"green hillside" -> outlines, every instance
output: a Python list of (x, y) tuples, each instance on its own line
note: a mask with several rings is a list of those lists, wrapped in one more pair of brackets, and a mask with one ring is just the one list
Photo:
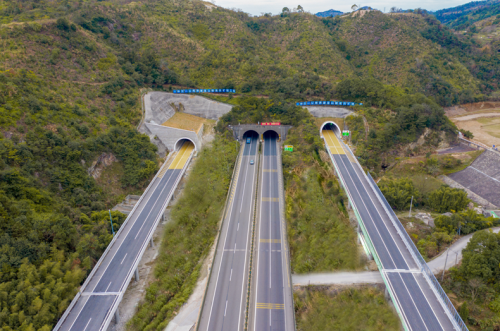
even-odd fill
[[(309, 203), (304, 192), (314, 189), (319, 199), (337, 192), (338, 187), (325, 172), (327, 168), (319, 154), (320, 145), (312, 120), (293, 105), (295, 101), (333, 98), (365, 102), (365, 107), (356, 110), (367, 119), (371, 130), (367, 136), (360, 116), (349, 124), (357, 134), (356, 142), (361, 163), (378, 174), (404, 145), (414, 141), (428, 128), (437, 136), (443, 131), (450, 135), (456, 128), (446, 119), (442, 106), (494, 98), (498, 93), (498, 54), (495, 42), (481, 43), (474, 32), (459, 34), (425, 14), (384, 14), (373, 11), (364, 14), (323, 19), (306, 13), (284, 12), (280, 15), (252, 17), (242, 12), (223, 9), (206, 2), (168, 0), (152, 1), (0, 0), (0, 325), (3, 330), (50, 330), (67, 306), (79, 286), (112, 238), (107, 210), (128, 194), (141, 192), (158, 168), (157, 150), (147, 137), (135, 131), (141, 117), (140, 99), (141, 89), (171, 90), (177, 87), (235, 88), (238, 94), (267, 98), (235, 98), (231, 102), (238, 106), (219, 126), (239, 120), (281, 120), (285, 123), (306, 126), (290, 137), (303, 146), (303, 158), (289, 159), (287, 167), (303, 166), (286, 188), (305, 204)], [(326, 262), (329, 268), (358, 268), (353, 237), (345, 235), (341, 241), (349, 244), (345, 251), (334, 251), (340, 258), (335, 262), (328, 256), (311, 254), (323, 240), (294, 245), (294, 269), (320, 270)], [(329, 226), (329, 238), (333, 238), (337, 229), (348, 228), (341, 201), (333, 199), (319, 221)], [(316, 202), (306, 210), (291, 211), (292, 240), (323, 237), (316, 229), (302, 230), (303, 219), (315, 210)], [(103, 155), (117, 160), (96, 179), (89, 174), (89, 167)], [(112, 216), (117, 230), (126, 217), (116, 211)], [(307, 179), (310, 174), (323, 179), (318, 183)], [(330, 218), (329, 209), (340, 216)]]
[[(327, 98), (335, 96), (335, 85), (346, 77), (373, 77), (385, 84), (390, 84), (434, 97), (442, 105), (480, 100), (497, 88), (488, 85), (490, 78), (478, 77), (466, 58), (449, 50), (435, 35), (443, 34), (441, 25), (435, 32), (436, 24), (425, 14), (384, 14), (378, 11), (365, 12), (361, 15), (330, 18), (319, 18), (310, 14), (285, 12), (277, 16), (265, 15), (253, 18), (242, 12), (236, 12), (197, 1), (187, 2), (163, 0), (138, 2), (118, 1), (68, 1), (64, 3), (27, 1), (21, 6), (14, 6), (14, 2), (4, 1), (2, 21), (10, 25), (20, 27), (20, 22), (46, 22), (64, 16), (90, 38), (108, 48), (116, 57), (116, 61), (125, 80), (133, 80), (138, 84), (157, 84), (172, 83), (196, 87), (236, 88), (238, 92), (273, 95), (295, 100), (311, 97)], [(479, 47), (464, 38), (454, 38), (454, 46), (462, 50)], [(39, 25), (31, 23), (33, 30)]]

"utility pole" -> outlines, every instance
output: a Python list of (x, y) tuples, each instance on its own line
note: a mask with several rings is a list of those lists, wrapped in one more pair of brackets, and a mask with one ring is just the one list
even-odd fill
[(445, 270), (446, 268), (447, 260), (449, 252), (449, 248), (448, 246), (447, 254), (445, 260), (445, 264), (443, 268), (442, 277), (441, 282), (443, 281), (444, 277)]
[(110, 219), (112, 232), (113, 234), (113, 238), (115, 234), (113, 226), (112, 218), (110, 210), (109, 211)]
[(409, 215), (410, 218), (411, 216), (412, 204), (413, 200), (413, 196), (412, 195), (410, 208)]

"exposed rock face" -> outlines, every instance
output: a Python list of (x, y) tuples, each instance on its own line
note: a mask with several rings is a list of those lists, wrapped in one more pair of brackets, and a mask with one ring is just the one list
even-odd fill
[(421, 220), (427, 225), (433, 227), (434, 227), (434, 220), (429, 213), (417, 213), (414, 217)]
[(97, 160), (93, 162), (91, 167), (89, 167), (87, 171), (89, 175), (93, 177), (95, 179), (99, 178), (101, 174), (103, 169), (111, 165), (112, 163), (117, 161), (116, 157), (111, 153), (102, 153), (98, 158)]

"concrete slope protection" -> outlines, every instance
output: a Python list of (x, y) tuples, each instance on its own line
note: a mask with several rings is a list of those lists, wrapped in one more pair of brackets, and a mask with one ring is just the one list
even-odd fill
[(229, 198), (228, 211), (223, 222), (213, 266), (198, 325), (197, 330), (232, 331), (244, 330), (248, 281), (248, 270), (251, 240), (251, 230), (253, 222), (253, 212), (256, 180), (257, 176), (257, 160), (258, 138), (256, 133), (247, 144), (243, 139), (243, 153), (237, 166), (236, 176), (233, 180), (235, 184)]
[(449, 175), (447, 176), (449, 177), (467, 189), (478, 195), (491, 203), (493, 206), (500, 207), (500, 153), (488, 150), (481, 154), (470, 166), (463, 170)]
[(254, 253), (255, 264), (252, 269), (252, 297), (249, 307), (249, 330), (259, 331), (264, 330), (295, 330), (293, 304), (289, 270), (288, 251), (286, 237), (286, 226), (283, 213), (283, 192), (279, 180), (282, 175), (280, 164), (281, 160), (277, 141), (278, 135), (264, 135), (263, 158), (260, 171), (261, 171), (259, 190), (257, 196), (259, 209), (257, 213), (258, 223), (255, 236), (256, 258)]
[(351, 153), (345, 149), (337, 137), (338, 129), (332, 125), (327, 129), (323, 129), (322, 134), (330, 154), (352, 204), (359, 215), (358, 221), (366, 230), (368, 238), (364, 239), (371, 242), (379, 261), (379, 269), (406, 330), (453, 330), (457, 327), (451, 315), (441, 299), (420, 268), (415, 258), (405, 244), (382, 204), (361, 168)]
[(169, 167), (164, 167), (153, 180), (141, 199), (94, 268), (77, 296), (54, 329), (64, 331), (88, 331), (105, 330), (109, 324), (133, 275), (139, 261), (179, 181), (195, 147), (190, 142), (186, 142), (181, 148)]

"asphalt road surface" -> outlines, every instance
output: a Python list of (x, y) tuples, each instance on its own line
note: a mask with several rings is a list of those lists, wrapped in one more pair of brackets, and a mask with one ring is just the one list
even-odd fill
[(254, 274), (252, 286), (252, 298), (249, 310), (250, 317), (249, 330), (262, 331), (295, 330), (293, 313), (292, 294), (288, 264), (288, 258), (284, 217), (282, 213), (283, 196), (280, 192), (281, 188), (279, 179), (282, 174), (278, 162), (282, 162), (278, 150), (277, 137), (264, 137), (263, 156), (258, 197), (259, 201), (258, 222), (255, 241), (257, 249), (256, 261), (253, 270)]
[(373, 190), (370, 186), (366, 177), (352, 155), (344, 150), (342, 145), (333, 131), (329, 130), (323, 130), (322, 134), (351, 196), (354, 204), (365, 226), (382, 265), (384, 274), (394, 295), (395, 304), (399, 306), (403, 320), (410, 330), (453, 330), (454, 328), (450, 318), (432, 288), (419, 269), (418, 265), (390, 220)]
[(85, 331), (103, 330), (105, 323), (111, 319), (111, 309), (118, 304), (122, 294), (126, 289), (133, 270), (133, 266), (140, 257), (140, 253), (147, 241), (150, 234), (154, 229), (154, 225), (166, 206), (168, 200), (176, 187), (174, 186), (193, 150), (194, 146), (190, 142), (184, 144), (168, 168), (166, 167), (156, 177), (140, 203), (137, 207), (123, 230), (115, 241), (102, 262), (97, 268), (82, 294), (63, 322), (58, 330)]
[[(229, 197), (228, 212), (222, 226), (209, 283), (202, 310), (198, 330), (229, 331), (236, 331), (244, 329), (247, 293), (249, 257), (251, 241), (251, 228), (253, 217), (253, 211), (258, 164), (257, 157), (258, 137), (253, 137), (250, 144), (243, 142), (243, 154), (238, 165), (233, 181), (236, 183)], [(254, 160), (254, 165), (250, 164), (250, 160)]]

